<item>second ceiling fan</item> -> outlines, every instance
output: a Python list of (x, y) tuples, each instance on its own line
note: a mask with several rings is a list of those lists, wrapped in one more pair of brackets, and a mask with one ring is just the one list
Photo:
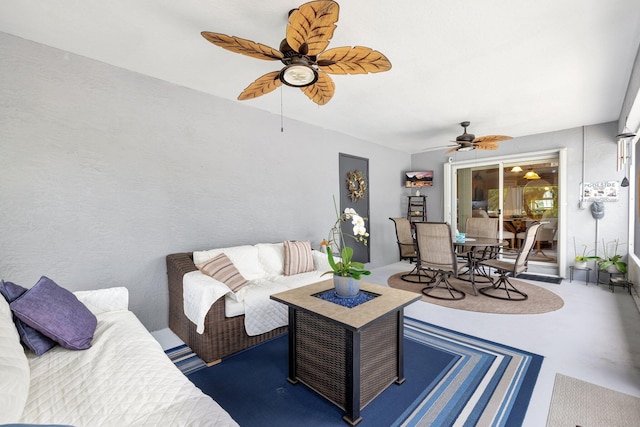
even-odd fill
[(503, 135), (489, 135), (477, 137), (473, 134), (467, 133), (467, 128), (470, 124), (469, 120), (459, 123), (464, 129), (463, 134), (459, 135), (454, 142), (457, 144), (445, 152), (448, 154), (457, 151), (468, 151), (477, 149), (480, 150), (497, 150), (499, 142), (512, 139), (512, 137)]

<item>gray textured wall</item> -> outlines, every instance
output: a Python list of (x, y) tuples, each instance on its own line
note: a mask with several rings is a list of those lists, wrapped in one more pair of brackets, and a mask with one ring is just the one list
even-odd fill
[(286, 119), (284, 132), (280, 132), (280, 117), (257, 110), (246, 104), (227, 101), (52, 48), (0, 33), (0, 277), (30, 287), (44, 274), (72, 291), (122, 285), (130, 289), (131, 307), (150, 331), (167, 326), (166, 254), (174, 252), (291, 239), (309, 239), (316, 248), (335, 220), (331, 196), (339, 193), (338, 152), (369, 158), (371, 268), (398, 260), (394, 229), (388, 217), (402, 214), (403, 189), (400, 174), (410, 166), (410, 155), (361, 141), (351, 137)]

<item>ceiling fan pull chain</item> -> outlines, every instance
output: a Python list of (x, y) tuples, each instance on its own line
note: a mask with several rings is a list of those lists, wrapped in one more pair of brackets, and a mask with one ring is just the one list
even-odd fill
[(280, 87), (281, 99), (281, 132), (282, 134), (284, 130), (283, 129), (283, 92), (282, 87)]

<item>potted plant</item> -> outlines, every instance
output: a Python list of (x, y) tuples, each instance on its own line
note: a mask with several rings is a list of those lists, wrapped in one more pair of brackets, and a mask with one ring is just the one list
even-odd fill
[[(353, 208), (346, 208), (342, 214), (339, 214), (334, 196), (334, 206), (336, 213), (337, 219), (330, 232), (330, 238), (322, 241), (321, 245), (326, 248), (327, 255), (331, 270), (323, 274), (329, 274), (333, 273), (334, 286), (337, 294), (342, 297), (353, 297), (358, 294), (360, 286), (360, 280), (362, 275), (369, 275), (370, 271), (366, 271), (363, 263), (352, 260), (353, 254), (353, 249), (345, 245), (345, 238), (339, 223), (351, 220), (353, 227), (353, 235), (346, 234), (357, 241), (362, 242), (366, 247), (369, 234), (366, 230), (364, 219)], [(333, 256), (331, 246), (337, 243), (341, 246), (340, 259), (336, 260)], [(336, 239), (340, 241), (335, 242)]]
[(597, 261), (601, 259), (597, 256), (589, 255), (593, 250), (588, 250), (588, 246), (586, 244), (582, 244), (582, 253), (579, 255), (578, 251), (575, 238), (574, 236), (574, 251), (575, 255), (574, 262), (574, 268), (579, 269), (586, 269), (589, 261)]
[(618, 253), (619, 239), (608, 243), (605, 243), (603, 238), (602, 246), (603, 244), (603, 252), (604, 256), (599, 258), (598, 263), (599, 270), (605, 270), (610, 273), (619, 273), (626, 274), (627, 270), (627, 263), (620, 260), (624, 257)]

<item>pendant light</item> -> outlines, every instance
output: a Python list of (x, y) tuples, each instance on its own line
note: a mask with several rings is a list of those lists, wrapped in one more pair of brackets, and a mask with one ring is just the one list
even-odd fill
[(522, 177), (525, 179), (531, 180), (535, 180), (540, 179), (540, 176), (531, 168), (529, 168), (529, 169), (525, 175)]

